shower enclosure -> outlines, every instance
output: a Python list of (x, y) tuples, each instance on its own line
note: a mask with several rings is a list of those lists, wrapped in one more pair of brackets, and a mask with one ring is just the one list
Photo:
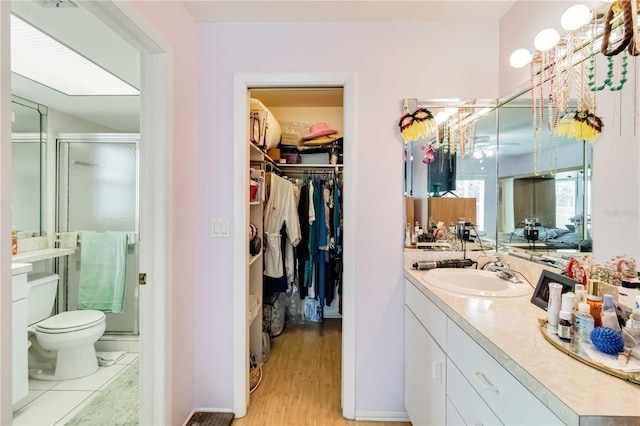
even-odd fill
[(124, 312), (117, 314), (106, 313), (106, 333), (132, 335), (139, 334), (139, 296), (137, 283), (139, 259), (138, 246), (139, 213), (138, 156), (139, 134), (61, 134), (57, 140), (57, 206), (56, 227), (58, 232), (79, 232), (79, 250), (69, 258), (67, 264), (61, 266), (61, 285), (57, 305), (59, 311), (77, 310), (82, 232), (103, 232), (116, 231), (130, 233), (126, 269), (126, 278)]

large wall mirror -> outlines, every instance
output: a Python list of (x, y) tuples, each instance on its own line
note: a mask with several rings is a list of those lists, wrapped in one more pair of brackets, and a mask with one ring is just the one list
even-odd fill
[(46, 162), (46, 107), (13, 95), (11, 104), (12, 110), (12, 193), (12, 225), (18, 234), (18, 238), (23, 238), (46, 235), (46, 176), (45, 172)]
[[(438, 124), (438, 134), (406, 144), (405, 196), (409, 201), (406, 205), (408, 216), (406, 222), (411, 222), (411, 218), (423, 226), (431, 222), (443, 222), (447, 227), (460, 218), (470, 219), (474, 227), (473, 235), (481, 236), (487, 242), (495, 242), (497, 237), (497, 157), (498, 149), (496, 100), (474, 100), (461, 101), (440, 101), (436, 100), (414, 101), (415, 108), (420, 106), (429, 110)], [(433, 158), (429, 160), (427, 147), (433, 147)]]
[[(495, 242), (498, 247), (509, 251), (542, 254), (546, 257), (561, 258), (578, 251), (590, 252), (592, 248), (590, 213), (591, 209), (592, 149), (590, 143), (562, 136), (556, 137), (549, 131), (555, 119), (555, 110), (544, 102), (538, 106), (538, 112), (545, 111), (544, 123), (539, 132), (534, 132), (530, 90), (516, 96), (495, 102), (474, 100), (442, 103), (435, 100), (416, 101), (410, 111), (420, 106), (426, 108), (436, 117), (440, 116), (438, 136), (416, 140), (406, 144), (405, 195), (407, 199), (405, 224), (414, 221), (425, 225), (429, 220), (446, 222), (450, 219), (433, 215), (439, 210), (433, 205), (446, 198), (472, 199), (475, 206), (473, 222), (477, 232), (485, 242)], [(430, 144), (437, 148), (443, 145), (443, 132), (452, 132), (460, 122), (465, 124), (465, 151), (460, 150), (459, 139), (454, 157), (441, 155), (438, 148), (433, 162), (427, 163), (425, 158), (426, 148)], [(524, 232), (528, 222), (537, 232), (532, 234)], [(575, 109), (575, 103), (569, 102), (569, 109)], [(434, 181), (440, 181), (439, 187), (434, 187)], [(553, 118), (549, 124), (547, 113)], [(463, 110), (463, 119), (457, 116)]]
[[(536, 108), (532, 108), (532, 94), (528, 91), (518, 96), (500, 103), (499, 111), (498, 188), (498, 243), (510, 250), (522, 250), (541, 253), (553, 257), (561, 257), (567, 253), (592, 251), (590, 203), (591, 195), (592, 148), (590, 143), (572, 138), (554, 135), (553, 129), (558, 119), (554, 106), (550, 107), (547, 100), (535, 102)], [(570, 102), (567, 110), (575, 110), (575, 104)]]

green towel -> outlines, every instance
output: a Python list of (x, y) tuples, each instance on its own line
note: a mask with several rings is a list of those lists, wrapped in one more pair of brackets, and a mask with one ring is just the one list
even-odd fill
[(84, 232), (81, 237), (81, 259), (79, 285), (79, 296), (78, 309), (91, 309), (114, 313), (122, 313), (124, 306), (124, 300), (126, 276), (127, 242), (127, 236), (125, 232), (120, 233), (116, 232), (102, 233)]

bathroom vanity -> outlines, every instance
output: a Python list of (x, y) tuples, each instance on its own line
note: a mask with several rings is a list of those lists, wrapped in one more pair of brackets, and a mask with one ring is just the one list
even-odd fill
[(27, 263), (12, 263), (12, 403), (15, 403), (28, 395), (28, 361), (27, 352), (28, 348), (27, 331), (27, 317), (28, 313), (27, 304), (27, 273), (32, 270), (32, 265)]
[(539, 330), (538, 319), (546, 316), (545, 312), (529, 302), (534, 288), (524, 296), (491, 298), (455, 293), (429, 284), (424, 277), (425, 272), (411, 269), (412, 259), (405, 257), (405, 405), (413, 424), (525, 424), (640, 425), (640, 386), (596, 370), (562, 353), (545, 340)]

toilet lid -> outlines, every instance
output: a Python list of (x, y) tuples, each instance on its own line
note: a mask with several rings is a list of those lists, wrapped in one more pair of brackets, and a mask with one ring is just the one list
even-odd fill
[(80, 310), (76, 311), (70, 311), (61, 313), (46, 319), (36, 324), (36, 330), (45, 333), (62, 333), (80, 330), (90, 327), (104, 320), (105, 316), (104, 312), (93, 310)]

